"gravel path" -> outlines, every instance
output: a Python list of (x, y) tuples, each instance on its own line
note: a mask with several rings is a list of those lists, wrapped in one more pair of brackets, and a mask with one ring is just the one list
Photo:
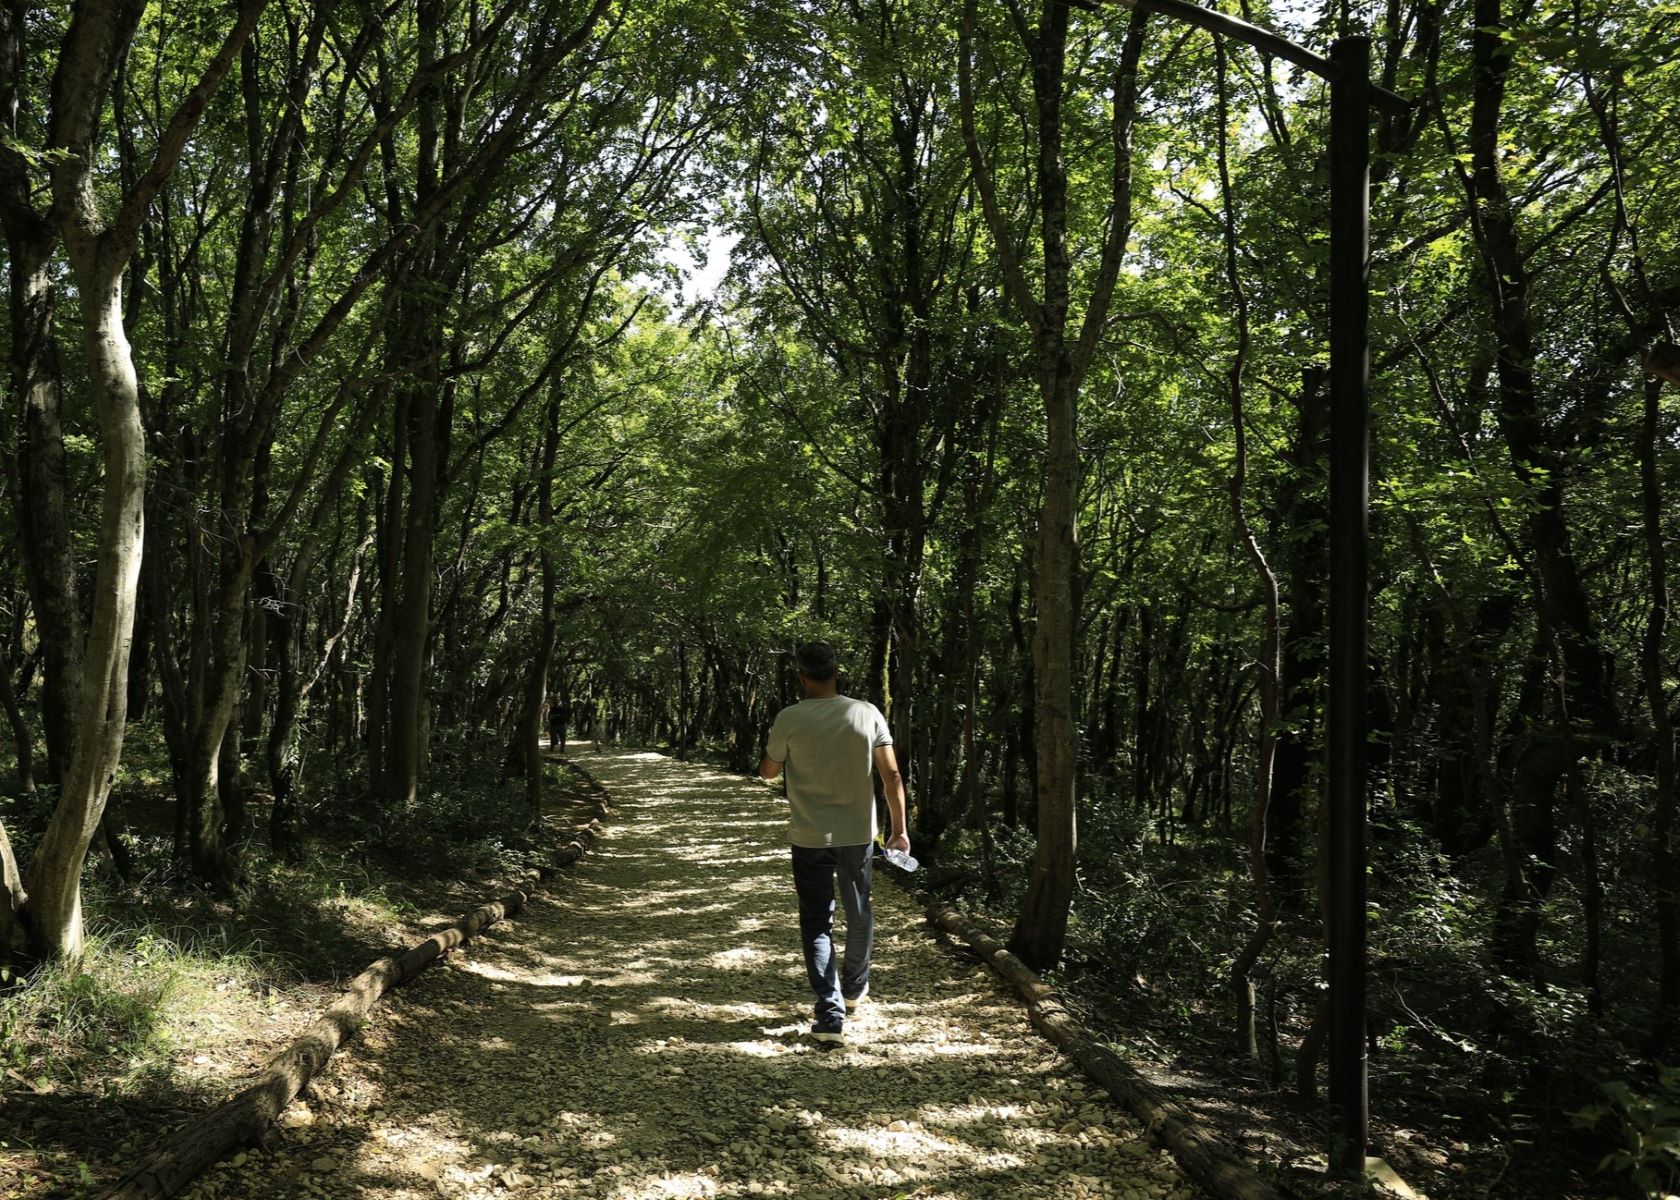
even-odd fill
[(849, 1045), (825, 1051), (803, 1041), (811, 1013), (799, 952), (782, 799), (754, 782), (645, 752), (580, 755), (614, 798), (614, 820), (579, 869), (529, 910), (395, 995), (286, 1117), (273, 1149), (239, 1156), (199, 1181), (194, 1197), (588, 1197), (611, 1198), (774, 1196), (809, 1200), (1004, 1197), (1188, 1199), (1196, 1193), (1169, 1159), (1142, 1140), (1135, 1125), (1033, 1033), (1019, 1004), (979, 967), (953, 959), (930, 938), (916, 905), (884, 880), (876, 886), (877, 940), (870, 999), (848, 1027)]

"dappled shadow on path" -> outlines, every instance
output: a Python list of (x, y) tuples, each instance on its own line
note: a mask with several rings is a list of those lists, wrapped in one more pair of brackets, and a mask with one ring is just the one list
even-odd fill
[(977, 968), (948, 956), (929, 938), (914, 906), (886, 883), (876, 887), (877, 943), (870, 998), (839, 1051), (809, 1045), (810, 1000), (800, 959), (782, 799), (755, 782), (642, 751), (584, 756), (615, 800), (614, 823), (577, 870), (530, 910), (391, 999), (361, 1038), (290, 1113), (277, 1147), (205, 1177), (200, 1196), (589, 1196), (982, 1197), (1190, 1197), (1191, 1189), (1124, 1116), (1093, 1092), (1031, 1031), (1019, 1006)]

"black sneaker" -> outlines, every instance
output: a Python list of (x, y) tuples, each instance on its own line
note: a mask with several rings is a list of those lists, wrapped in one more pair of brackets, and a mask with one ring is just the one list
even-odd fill
[(842, 1046), (846, 1043), (842, 1024), (837, 1022), (832, 1024), (818, 1024), (813, 1026), (810, 1035), (813, 1041), (826, 1046)]

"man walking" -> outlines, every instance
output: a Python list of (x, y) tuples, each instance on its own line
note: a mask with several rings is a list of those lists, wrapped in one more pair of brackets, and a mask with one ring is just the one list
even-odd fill
[[(871, 771), (880, 770), (893, 833), (887, 847), (908, 852), (904, 789), (886, 720), (874, 705), (838, 694), (836, 652), (824, 642), (808, 642), (797, 649), (794, 660), (805, 699), (780, 711), (773, 723), (759, 774), (768, 781), (786, 770), (793, 872), (799, 908), (800, 931), (808, 978), (816, 1002), (812, 1039), (830, 1046), (844, 1043), (844, 1019), (867, 995), (874, 926), (870, 898), (876, 818)], [(843, 964), (836, 964), (832, 937), (836, 878), (847, 921)]]
[(561, 753), (565, 752), (567, 731), (570, 715), (570, 706), (559, 696), (551, 696), (548, 714), (549, 737), (551, 748)]

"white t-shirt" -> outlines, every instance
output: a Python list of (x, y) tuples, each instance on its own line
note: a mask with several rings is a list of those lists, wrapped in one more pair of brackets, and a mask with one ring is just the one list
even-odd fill
[(768, 736), (767, 757), (784, 764), (790, 808), (790, 841), (796, 846), (811, 848), (869, 844), (877, 833), (872, 775), (874, 749), (893, 741), (882, 713), (873, 704), (843, 696), (807, 699), (779, 711)]

